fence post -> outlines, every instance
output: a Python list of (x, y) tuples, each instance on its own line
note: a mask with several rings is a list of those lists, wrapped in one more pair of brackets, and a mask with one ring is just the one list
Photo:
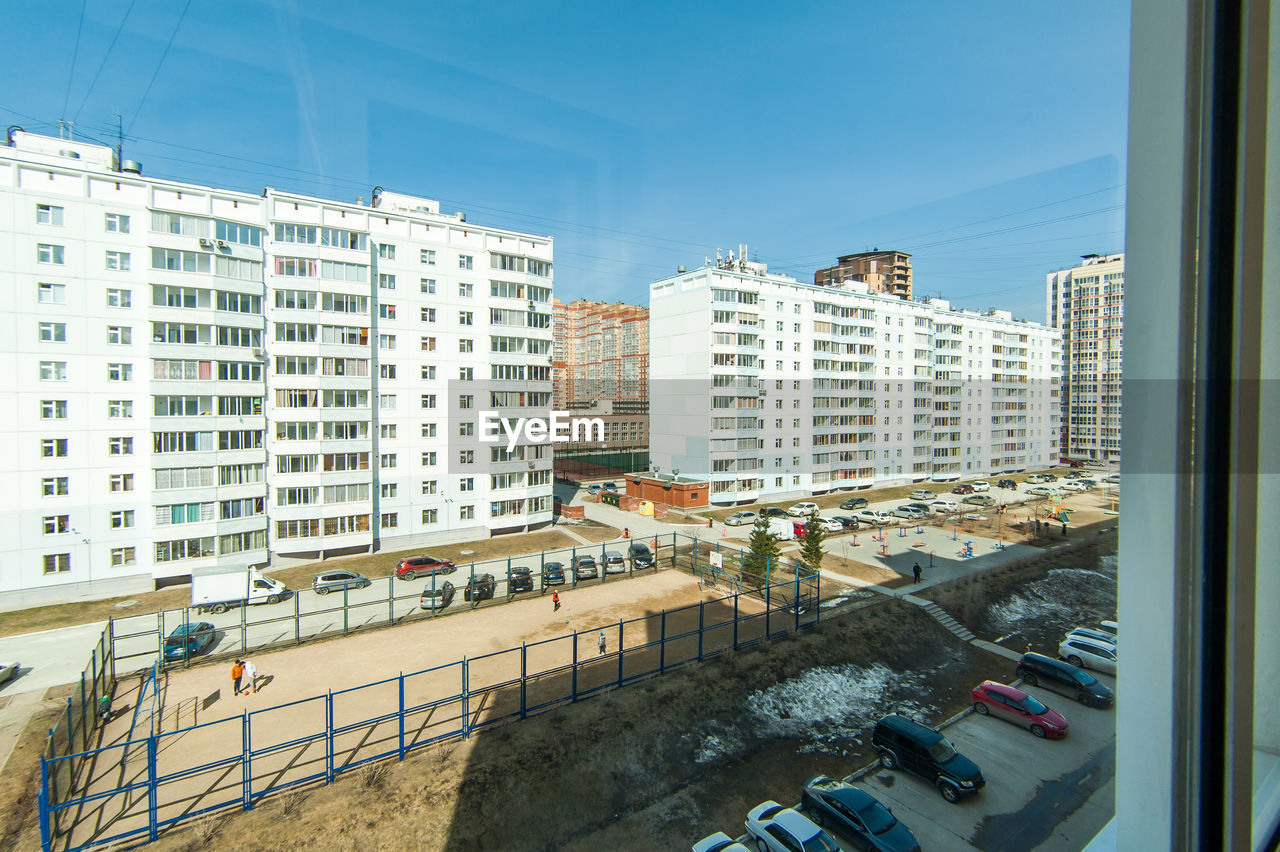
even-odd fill
[[(251, 809), (252, 773), (251, 766), (251, 723), (248, 711), (243, 711), (242, 716), (242, 811), (247, 811)], [(331, 768), (331, 760), (327, 763)], [(331, 783), (331, 774), (328, 779)]]
[(521, 671), (520, 694), (521, 719), (525, 719), (527, 715), (527, 643), (522, 642), (521, 655)]
[(820, 573), (815, 576), (815, 613), (814, 624), (820, 622), (821, 606), (819, 605), (821, 600)]
[(666, 612), (665, 607), (661, 612), (660, 643), (659, 642), (660, 652), (660, 660), (659, 669), (660, 675), (665, 673), (665, 654), (666, 632)]
[(41, 785), (37, 800), (42, 850), (47, 852), (51, 851), (53, 841), (50, 808), (48, 763), (43, 752), (40, 757)]
[(399, 741), (399, 752), (398, 756), (400, 761), (404, 761), (405, 751), (405, 694), (404, 677), (403, 672), (400, 672), (398, 685), (399, 699), (398, 731)]
[(578, 631), (574, 630), (572, 640), (573, 653), (572, 658), (571, 700), (576, 703), (577, 697), (578, 663)]
[[(795, 584), (795, 594), (793, 599), (795, 612), (795, 631), (799, 633), (800, 625), (800, 574), (797, 569)], [(814, 603), (816, 608), (817, 602)]]
[(620, 619), (618, 625), (619, 629), (618, 646), (618, 675), (617, 684), (621, 687), (623, 680), (623, 648), (624, 622)]
[(109, 617), (107, 630), (111, 649), (110, 659), (111, 663), (111, 678), (113, 685), (116, 679), (116, 672), (115, 668), (116, 656), (114, 652), (114, 619)]
[(240, 649), (241, 655), (247, 654), (247, 613), (249, 604), (247, 598), (240, 606), (241, 619), (240, 628)]
[[(190, 608), (183, 606), (183, 623), (187, 632), (183, 635), (190, 635)], [(183, 668), (190, 668), (190, 655), (184, 652), (183, 659)]]
[(326, 701), (326, 783), (332, 783), (334, 779), (334, 730), (333, 710), (332, 691), (328, 690)]
[(70, 697), (66, 699), (66, 709), (65, 713), (66, 725), (66, 729), (67, 753), (69, 754), (74, 751), (74, 731), (72, 709), (73, 700)]
[(158, 839), (158, 794), (157, 771), (157, 753), (156, 738), (153, 733), (147, 740), (147, 751), (148, 773), (147, 784), (148, 834), (149, 840), (153, 842)]
[(92, 711), (95, 719), (97, 717), (99, 696), (99, 667), (97, 653), (98, 649), (96, 647), (92, 652), (91, 661), (93, 676), (91, 684), (90, 698), (92, 706)]
[(84, 673), (81, 671), (80, 680), (80, 691), (81, 703), (80, 707), (81, 725), (81, 751), (86, 751), (88, 748), (88, 732), (87, 716), (86, 709), (86, 694)]
[(698, 641), (698, 658), (700, 662), (703, 658), (704, 648), (703, 630), (704, 632), (704, 601), (699, 601), (699, 618)]
[(469, 669), (467, 657), (463, 656), (461, 667), (462, 679), (462, 722), (463, 726), (462, 733), (464, 740), (469, 738), (470, 729), (469, 706)]
[(349, 634), (349, 586), (344, 584), (343, 589), (343, 618), (344, 622), (343, 635), (345, 636)]

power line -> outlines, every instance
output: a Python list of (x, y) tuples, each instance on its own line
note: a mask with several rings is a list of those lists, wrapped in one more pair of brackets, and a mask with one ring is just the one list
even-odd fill
[(191, 0), (187, 1), (162, 54), (154, 72), (131, 121), (129, 126), (130, 130), (140, 114), (154, 83), (158, 76), (171, 47), (191, 5)]
[(73, 52), (73, 56), (69, 71), (64, 101), (60, 118), (65, 119), (71, 86), (78, 57), (78, 51), (85, 15), (87, 4), (87, 0), (82, 0), (82, 5)]
[(122, 19), (96, 72), (73, 119), (73, 124), (85, 106), (110, 56), (137, 0), (131, 0)]

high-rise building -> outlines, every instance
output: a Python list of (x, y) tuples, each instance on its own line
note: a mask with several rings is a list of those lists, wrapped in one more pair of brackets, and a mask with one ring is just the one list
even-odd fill
[(785, 498), (884, 484), (956, 478), (1046, 467), (1056, 460), (1061, 354), (1059, 332), (997, 310), (980, 313), (956, 308), (941, 300), (914, 302), (871, 292), (867, 284), (854, 282), (822, 287), (769, 273), (763, 264), (739, 261), (680, 274), (651, 284), (651, 331), (650, 402), (663, 415), (652, 422), (650, 460), (663, 472), (710, 478), (712, 503)]
[(621, 448), (643, 448), (648, 446), (648, 410), (649, 310), (643, 307), (618, 303), (604, 303), (581, 299), (566, 304), (556, 299), (554, 303), (554, 379), (556, 408), (591, 417), (600, 417), (605, 425), (605, 440), (568, 443), (556, 448), (563, 453)]
[(874, 250), (839, 257), (835, 266), (820, 269), (815, 272), (814, 283), (819, 286), (828, 286), (851, 282), (861, 282), (867, 284), (870, 292), (891, 295), (910, 300), (913, 293), (912, 267), (909, 254), (903, 252)]
[(1083, 256), (1082, 264), (1046, 275), (1047, 324), (1063, 332), (1063, 399), (1060, 441), (1062, 456), (1068, 459), (1101, 462), (1119, 462), (1121, 449), (1121, 397), (1124, 261), (1124, 254), (1098, 255)]
[(1, 473), (0, 600), (8, 603), (145, 588), (208, 569), (455, 540), (539, 526), (551, 522), (551, 447), (479, 443), (475, 428), (479, 410), (537, 414), (551, 408), (552, 239), (466, 223), (429, 200), (378, 191), (367, 206), (268, 190), (255, 195), (143, 176), (137, 163), (116, 163), (112, 148), (16, 132), (0, 150), (0, 266), (10, 324), (0, 395), (6, 414), (0, 426), (14, 459)]

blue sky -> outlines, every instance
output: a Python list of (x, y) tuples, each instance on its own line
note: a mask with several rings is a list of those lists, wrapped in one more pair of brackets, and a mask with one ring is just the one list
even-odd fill
[(257, 191), (266, 185), (352, 200), (375, 185), (440, 199), (445, 210), (466, 210), (470, 220), (555, 236), (557, 295), (645, 302), (648, 282), (744, 242), (771, 268), (805, 280), (840, 254), (879, 246), (913, 252), (917, 290), (972, 307), (1000, 306), (1042, 321), (1044, 272), (1070, 265), (1081, 253), (1122, 250), (1129, 12), (1122, 2), (1034, 3), (450, 3), (227, 2), (54, 0), (8, 5), (7, 85), (0, 95), (0, 119), (55, 134), (58, 117), (75, 118), (75, 135), (114, 139), (115, 112), (123, 115), (127, 157), (142, 160), (146, 173)]

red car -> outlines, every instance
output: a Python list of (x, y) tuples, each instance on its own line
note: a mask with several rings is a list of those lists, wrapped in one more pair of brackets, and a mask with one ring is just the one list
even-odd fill
[(1024, 691), (988, 680), (980, 684), (972, 691), (973, 709), (978, 714), (995, 716), (1027, 728), (1037, 737), (1059, 738), (1067, 736), (1069, 725), (1067, 719)]
[(952, 493), (966, 495), (975, 493), (975, 490), (973, 486), (968, 484), (961, 484), (956, 486), (952, 489)]
[(402, 558), (397, 565), (394, 573), (396, 577), (406, 580), (411, 580), (421, 576), (429, 576), (433, 574), (451, 574), (457, 570), (451, 561), (426, 555), (418, 556)]

